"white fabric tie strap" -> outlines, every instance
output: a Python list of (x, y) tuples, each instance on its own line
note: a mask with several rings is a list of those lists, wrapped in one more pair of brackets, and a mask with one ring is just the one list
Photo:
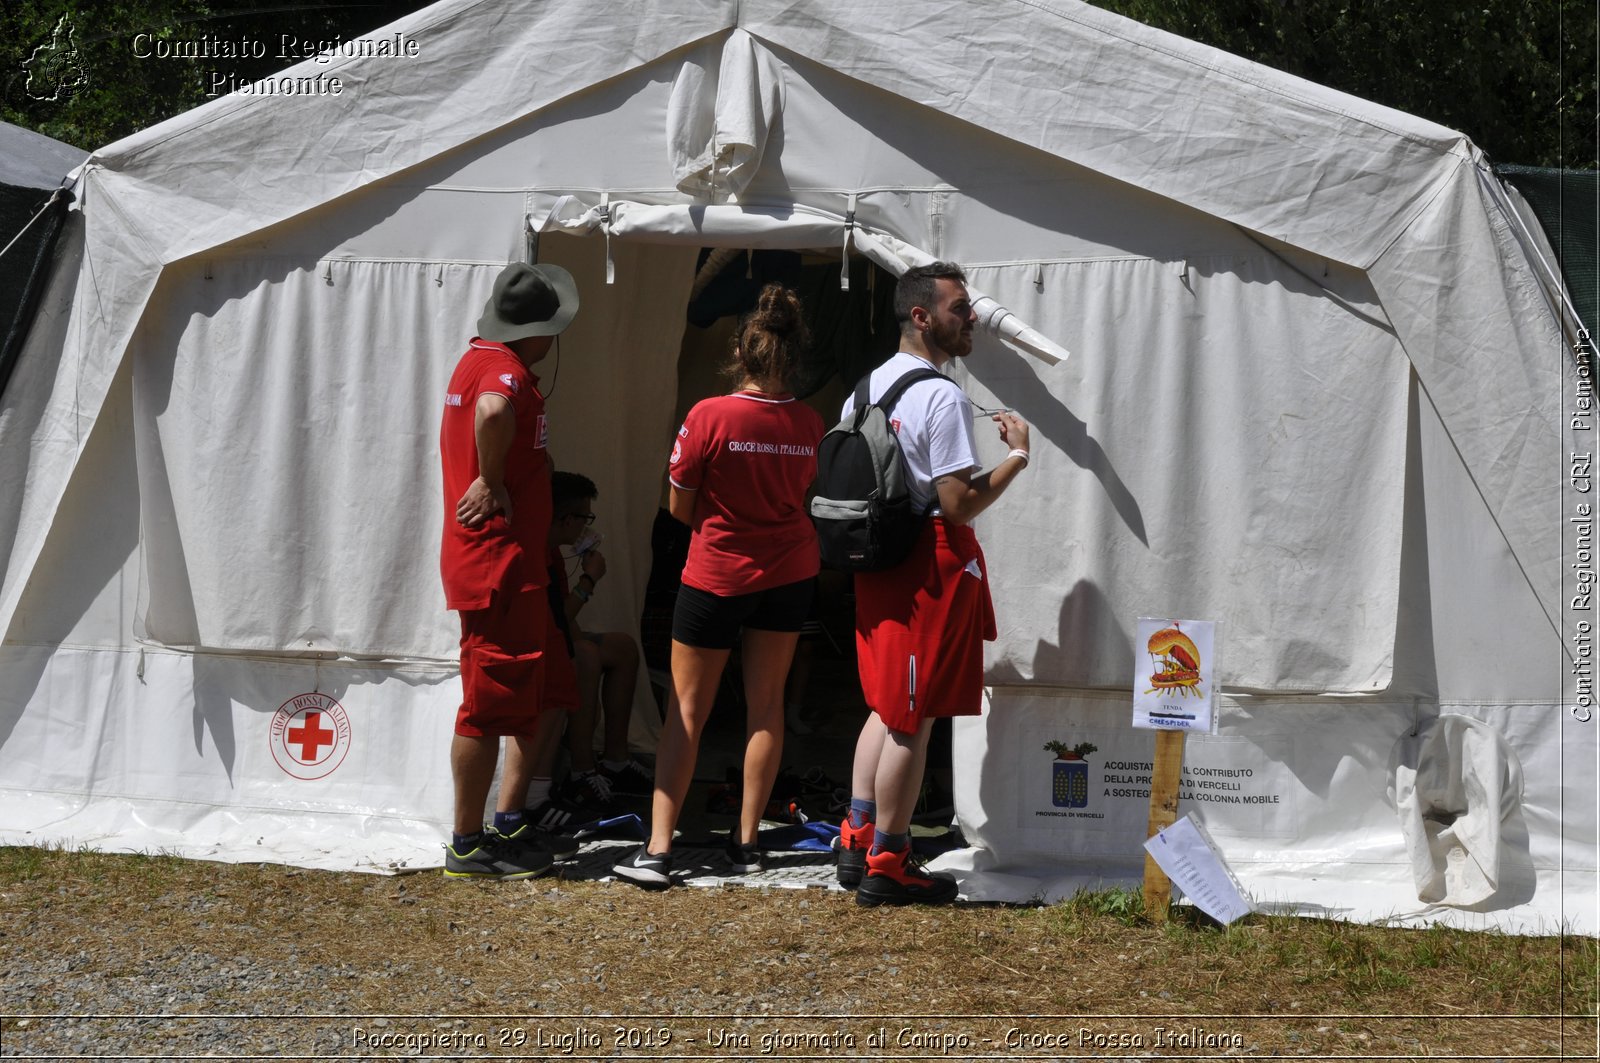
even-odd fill
[(597, 211), (598, 220), (604, 237), (606, 286), (610, 286), (615, 284), (615, 267), (611, 244), (612, 213), (609, 201), (609, 193), (605, 191), (602, 195), (601, 203)]
[(856, 223), (857, 193), (853, 192), (848, 195), (843, 234), (843, 242), (841, 260), (841, 291), (850, 291), (850, 267), (849, 256), (852, 239)]

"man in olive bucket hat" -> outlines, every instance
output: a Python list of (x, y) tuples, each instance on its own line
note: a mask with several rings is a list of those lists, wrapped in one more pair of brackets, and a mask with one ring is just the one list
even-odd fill
[[(539, 750), (557, 742), (565, 713), (542, 711), (543, 650), (548, 622), (546, 540), (552, 517), (551, 476), (544, 397), (530, 368), (544, 357), (578, 311), (579, 299), (572, 275), (558, 266), (513, 263), (500, 272), (468, 348), (455, 368), (446, 392), (440, 437), (445, 509), (441, 564), (447, 607), (461, 613), (460, 665), (463, 691), (451, 748), (454, 803), (453, 837), (445, 852), (445, 874), (450, 877), (513, 879), (537, 876), (578, 850), (571, 837), (539, 830), (537, 810), (522, 810)], [(496, 824), (486, 829), (483, 816), (503, 737), (510, 738)]]

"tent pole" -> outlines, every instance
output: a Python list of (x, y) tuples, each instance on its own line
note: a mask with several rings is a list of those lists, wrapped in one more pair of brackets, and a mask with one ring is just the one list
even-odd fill
[[(1176, 821), (1186, 732), (1182, 730), (1158, 732), (1155, 737), (1155, 751), (1151, 784), (1147, 840)], [(1167, 921), (1171, 890), (1171, 881), (1147, 851), (1145, 857), (1143, 888), (1144, 909), (1147, 917), (1158, 923)]]

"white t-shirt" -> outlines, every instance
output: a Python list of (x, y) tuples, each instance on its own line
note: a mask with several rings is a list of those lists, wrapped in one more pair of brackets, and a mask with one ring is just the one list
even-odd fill
[[(959, 385), (947, 378), (941, 380), (927, 379), (914, 383), (902, 393), (890, 413), (910, 475), (912, 497), (919, 509), (932, 505), (934, 514), (940, 512), (932, 485), (933, 479), (955, 472), (978, 470), (971, 408)], [(902, 376), (917, 368), (936, 368), (927, 359), (901, 351), (871, 372), (868, 397), (875, 402)], [(854, 391), (843, 404), (841, 420), (854, 410)]]

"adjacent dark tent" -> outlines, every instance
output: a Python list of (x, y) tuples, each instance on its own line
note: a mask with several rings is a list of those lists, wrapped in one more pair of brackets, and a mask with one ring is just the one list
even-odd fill
[(1556, 253), (1569, 296), (1579, 317), (1591, 335), (1600, 319), (1600, 271), (1597, 267), (1597, 258), (1600, 254), (1600, 171), (1582, 171), (1500, 164), (1495, 169), (1496, 174), (1515, 188), (1529, 204)]
[(67, 216), (71, 195), (66, 189), (66, 176), (89, 156), (87, 152), (16, 126), (0, 123), (0, 249), (0, 324), (5, 329), (0, 344), (0, 394), (4, 389), (28, 331), (37, 301), (47, 279), (54, 249)]

